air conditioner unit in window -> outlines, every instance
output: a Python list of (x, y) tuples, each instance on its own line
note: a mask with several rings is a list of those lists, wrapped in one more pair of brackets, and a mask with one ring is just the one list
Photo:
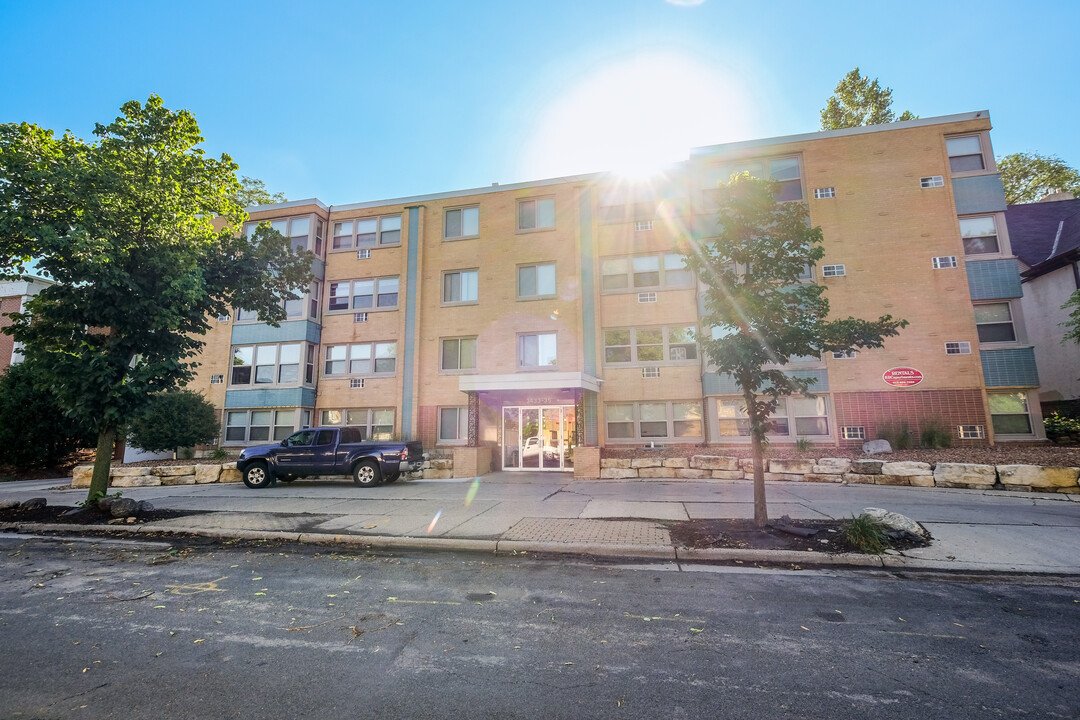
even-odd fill
[(351, 378), (350, 381), (350, 388), (357, 389), (361, 389), (365, 387), (365, 379), (361, 378)]
[(354, 314), (354, 323), (363, 323), (368, 321), (368, 312), (359, 312)]
[(357, 252), (357, 259), (371, 259), (371, 249), (359, 249)]
[(653, 303), (657, 302), (657, 292), (643, 292), (638, 294), (638, 303)]

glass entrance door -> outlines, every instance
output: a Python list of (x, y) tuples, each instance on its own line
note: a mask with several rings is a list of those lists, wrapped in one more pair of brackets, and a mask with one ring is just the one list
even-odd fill
[(573, 468), (573, 445), (575, 425), (575, 406), (557, 406), (527, 407), (513, 406), (503, 408), (503, 468), (507, 470), (567, 470)]

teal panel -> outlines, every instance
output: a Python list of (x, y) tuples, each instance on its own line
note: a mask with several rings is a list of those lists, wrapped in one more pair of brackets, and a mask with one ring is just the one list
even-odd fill
[(409, 227), (407, 261), (405, 334), (401, 359), (403, 377), (402, 414), (401, 430), (403, 439), (413, 438), (413, 418), (412, 413), (414, 385), (414, 365), (416, 322), (416, 293), (418, 285), (418, 267), (420, 207), (409, 207)]
[(1007, 205), (1001, 179), (1000, 174), (954, 178), (952, 182), (957, 213), (961, 215), (1005, 211)]
[[(703, 393), (708, 396), (717, 395), (738, 395), (742, 393), (741, 388), (733, 376), (727, 373), (715, 373), (709, 372), (702, 377)], [(826, 392), (830, 390), (827, 370), (823, 369), (787, 370), (786, 375), (795, 378), (816, 380), (811, 387), (811, 392)]]
[(229, 390), (226, 392), (225, 407), (230, 408), (290, 407), (314, 407), (316, 398), (316, 391), (312, 388), (282, 388), (274, 389)]
[(1039, 381), (1033, 347), (1023, 348), (992, 350), (981, 350), (980, 353), (986, 387), (1035, 387), (1039, 385)]
[(231, 344), (238, 345), (258, 343), (307, 341), (316, 344), (320, 343), (321, 333), (321, 326), (317, 323), (307, 320), (282, 322), (277, 328), (261, 323), (233, 324)]
[(985, 300), (1018, 298), (1022, 297), (1023, 293), (1019, 271), (1018, 262), (1014, 257), (1004, 259), (977, 261), (967, 261), (966, 266), (971, 300)]
[(584, 372), (589, 375), (597, 376), (596, 345), (596, 314), (594, 298), (595, 293), (594, 264), (594, 246), (592, 228), (592, 220), (591, 191), (587, 188), (580, 194), (579, 205), (579, 216), (581, 259), (581, 279), (582, 295)]

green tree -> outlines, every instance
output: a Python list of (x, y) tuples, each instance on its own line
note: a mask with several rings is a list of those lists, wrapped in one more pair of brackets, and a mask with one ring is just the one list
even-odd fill
[(127, 438), (133, 446), (152, 452), (160, 452), (170, 450), (175, 453), (178, 448), (189, 447), (211, 441), (217, 436), (219, 425), (214, 406), (201, 394), (192, 390), (182, 389), (153, 394), (144, 406), (134, 413), (127, 426)]
[(89, 425), (67, 417), (47, 383), (28, 361), (9, 366), (0, 377), (0, 443), (2, 462), (18, 469), (54, 466), (76, 450), (93, 446), (97, 436)]
[(280, 203), (288, 201), (282, 192), (268, 193), (264, 181), (246, 176), (240, 176), (240, 189), (236, 195), (237, 202), (243, 207)]
[(128, 102), (114, 123), (95, 126), (96, 141), (86, 142), (68, 133), (58, 138), (52, 132), (28, 123), (0, 125), (0, 266), (19, 273), (33, 257), (39, 269), (57, 281), (27, 303), (25, 312), (12, 315), (14, 324), (4, 330), (24, 345), (24, 355), (45, 377), (68, 416), (91, 422), (97, 435), (97, 454), (89, 496), (106, 492), (117, 431), (151, 395), (188, 382), (211, 318), (240, 307), (256, 311), (261, 319), (273, 323), (285, 318), (283, 299), (300, 297), (293, 291), (309, 283), (311, 253), (293, 254), (287, 239), (263, 223), (251, 239), (240, 231), (247, 215), (235, 199), (239, 190), (235, 163), (225, 154), (219, 159), (205, 157), (198, 125), (189, 111), (170, 112), (156, 95), (144, 103)]
[(878, 79), (870, 80), (869, 76), (861, 76), (858, 66), (842, 78), (820, 113), (822, 130), (830, 130), (888, 123), (918, 118), (907, 110), (897, 117), (892, 109), (892, 88), (881, 88)]
[(997, 159), (996, 162), (1005, 190), (1007, 204), (1033, 203), (1055, 191), (1069, 192), (1080, 196), (1080, 173), (1056, 156), (1031, 153), (1014, 153)]
[(807, 266), (814, 266), (824, 255), (822, 229), (810, 226), (806, 203), (776, 201), (779, 184), (741, 174), (719, 188), (718, 236), (698, 244), (685, 260), (705, 284), (705, 311), (700, 326), (714, 329), (713, 338), (701, 333), (699, 343), (716, 372), (731, 374), (741, 389), (749, 422), (754, 470), (755, 523), (761, 527), (768, 522), (762, 457), (771, 413), (776, 409), (779, 397), (811, 392), (813, 380), (796, 378), (781, 369), (795, 356), (820, 356), (823, 352), (882, 347), (884, 338), (896, 335), (908, 322), (885, 315), (874, 321), (856, 319), (828, 320), (829, 308), (824, 286), (799, 281)]
[(1076, 290), (1060, 309), (1066, 310), (1072, 308), (1069, 318), (1062, 324), (1067, 330), (1062, 340), (1062, 345), (1070, 341), (1080, 343), (1080, 290)]

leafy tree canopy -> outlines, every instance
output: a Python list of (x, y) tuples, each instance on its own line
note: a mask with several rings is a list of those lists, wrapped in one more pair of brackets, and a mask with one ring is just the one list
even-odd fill
[(235, 163), (227, 156), (208, 158), (199, 146), (203, 139), (191, 113), (166, 109), (160, 97), (152, 96), (145, 103), (127, 102), (115, 122), (94, 127), (95, 140), (88, 143), (66, 132), (61, 138), (31, 123), (0, 124), (0, 270), (18, 274), (33, 257), (39, 269), (57, 281), (26, 303), (26, 312), (13, 314), (13, 325), (3, 330), (24, 345), (24, 356), (42, 372), (68, 415), (92, 421), (98, 433), (98, 456), (90, 492), (105, 492), (115, 433), (152, 393), (168, 390), (192, 379), (195, 358), (209, 327), (207, 319), (240, 307), (256, 311), (264, 321), (276, 322), (285, 318), (282, 300), (300, 297), (294, 291), (310, 282), (311, 253), (292, 254), (288, 240), (265, 224), (250, 238), (240, 231), (246, 214), (236, 199), (240, 190)]
[(0, 455), (3, 463), (19, 469), (54, 466), (75, 450), (95, 446), (96, 432), (89, 424), (66, 416), (56, 400), (45, 378), (29, 362), (22, 362), (8, 367), (0, 377)]
[(268, 193), (265, 184), (262, 180), (245, 176), (240, 176), (240, 189), (236, 196), (237, 202), (243, 207), (280, 203), (288, 201), (282, 192)]
[(1080, 289), (1072, 294), (1067, 302), (1060, 308), (1066, 310), (1071, 309), (1069, 317), (1062, 325), (1066, 328), (1066, 332), (1062, 340), (1062, 345), (1070, 341), (1080, 343)]
[(762, 457), (770, 416), (781, 396), (810, 393), (814, 380), (794, 377), (781, 369), (795, 356), (820, 356), (824, 352), (883, 347), (884, 338), (896, 335), (908, 322), (886, 315), (872, 321), (853, 318), (828, 320), (829, 305), (824, 286), (800, 281), (807, 266), (814, 266), (824, 255), (822, 229), (810, 226), (808, 208), (804, 202), (776, 202), (779, 184), (741, 174), (718, 189), (718, 235), (697, 245), (685, 260), (706, 285), (702, 328), (714, 328), (713, 337), (698, 337), (699, 344), (717, 372), (731, 374), (741, 388), (750, 426), (755, 469), (755, 521), (761, 526), (767, 522)]
[(132, 445), (151, 452), (174, 451), (182, 447), (189, 447), (211, 441), (217, 436), (219, 425), (214, 407), (202, 394), (189, 390), (176, 390), (152, 395), (146, 404), (134, 414), (127, 427), (128, 437)]
[(898, 118), (892, 109), (892, 88), (882, 88), (876, 78), (871, 81), (869, 77), (860, 75), (860, 69), (856, 67), (842, 78), (820, 113), (822, 130), (832, 130), (915, 119), (919, 117), (905, 110)]
[(1005, 189), (1006, 201), (1011, 204), (1033, 203), (1055, 191), (1071, 192), (1075, 195), (1080, 195), (1080, 173), (1056, 156), (1031, 153), (1015, 153), (997, 159), (996, 163)]

